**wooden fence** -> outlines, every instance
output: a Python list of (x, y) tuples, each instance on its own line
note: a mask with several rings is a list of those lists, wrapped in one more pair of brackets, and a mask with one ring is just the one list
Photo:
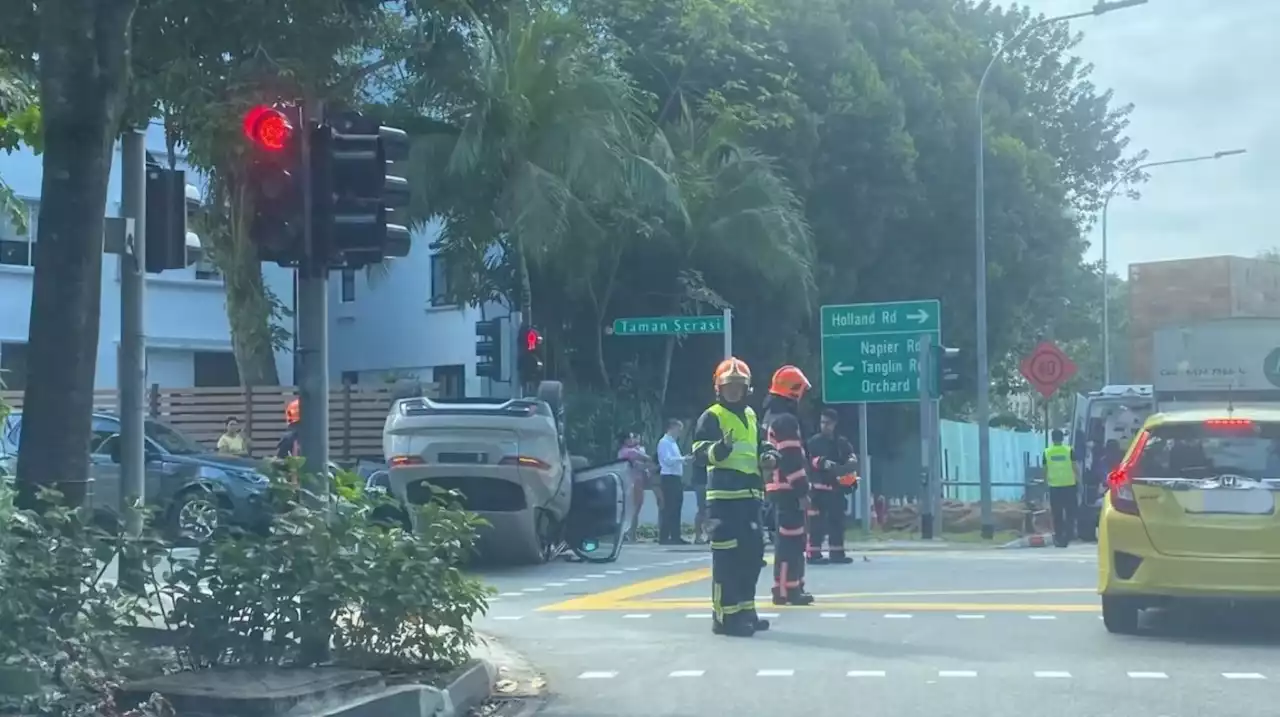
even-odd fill
[[(171, 426), (212, 449), (223, 431), (226, 419), (233, 416), (240, 420), (254, 456), (263, 457), (272, 455), (285, 429), (284, 413), (286, 405), (297, 396), (296, 387), (181, 388), (164, 388), (154, 385), (147, 392), (148, 415)], [(388, 412), (397, 392), (394, 386), (357, 386), (332, 387), (330, 395), (330, 451), (332, 460), (344, 461), (364, 457), (382, 460), (382, 431)], [(95, 411), (113, 414), (117, 409), (117, 392), (113, 390), (95, 391)], [(0, 397), (13, 411), (20, 411), (23, 403), (23, 393), (19, 391), (0, 391)], [(429, 392), (434, 393), (434, 385), (428, 385)]]

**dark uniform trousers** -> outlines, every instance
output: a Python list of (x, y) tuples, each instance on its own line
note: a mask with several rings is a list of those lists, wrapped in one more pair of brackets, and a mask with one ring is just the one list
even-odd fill
[(845, 502), (843, 493), (838, 486), (822, 483), (814, 483), (810, 485), (811, 495), (808, 554), (812, 558), (821, 558), (824, 540), (828, 543), (831, 558), (839, 559), (845, 556), (844, 540), (846, 527)]
[(804, 511), (792, 496), (778, 498), (777, 512), (778, 520), (775, 542), (774, 577), (773, 594), (775, 601), (793, 598), (804, 592), (805, 562), (806, 516)]
[(707, 505), (712, 553), (713, 609), (715, 620), (722, 624), (742, 623), (753, 625), (757, 619), (755, 600), (755, 590), (763, 566), (764, 542), (760, 521), (761, 503), (755, 498), (712, 499), (709, 495)]

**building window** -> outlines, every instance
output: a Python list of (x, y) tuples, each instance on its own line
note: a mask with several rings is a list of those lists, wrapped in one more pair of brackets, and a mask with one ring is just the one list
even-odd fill
[(194, 351), (193, 356), (194, 383), (196, 387), (235, 387), (240, 385), (240, 380), (234, 354), (228, 351), (221, 352), (207, 351)]
[(351, 303), (355, 301), (355, 270), (349, 268), (341, 270), (340, 295), (340, 303)]
[(341, 374), (341, 381), (344, 386), (354, 386), (359, 384), (359, 373), (356, 371), (343, 371)]
[(25, 385), (27, 374), (27, 345), (23, 343), (0, 343), (0, 381), (6, 390), (25, 390)]
[(449, 264), (446, 257), (437, 254), (432, 256), (431, 267), (431, 305), (436, 306), (443, 306), (455, 303), (451, 298), (451, 289), (449, 279)]
[(437, 386), (439, 398), (447, 399), (465, 398), (465, 367), (460, 365), (452, 366), (441, 366), (433, 368), (433, 379)]
[(26, 231), (21, 234), (7, 216), (0, 216), (0, 264), (19, 266), (34, 266), (34, 243), (37, 232), (39, 202), (23, 202), (22, 210), (26, 223)]

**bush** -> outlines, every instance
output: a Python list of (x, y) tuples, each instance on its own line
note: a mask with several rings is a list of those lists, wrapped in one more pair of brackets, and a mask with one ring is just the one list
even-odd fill
[(443, 499), (420, 509), (417, 534), (375, 519), (374, 512), (386, 500), (378, 494), (349, 489), (353, 480), (344, 473), (334, 483), (349, 488), (334, 491), (325, 506), (318, 506), (288, 481), (274, 479), (271, 492), (279, 510), (265, 534), (222, 533), (199, 547), (193, 558), (178, 560), (158, 591), (173, 607), (166, 620), (180, 635), (181, 644), (193, 667), (239, 664), (306, 665), (323, 660), (331, 644), (340, 663), (369, 669), (448, 668), (463, 662), (474, 639), (469, 622), (487, 607), (484, 588), (457, 568), (472, 550), (478, 519)]
[(42, 513), (15, 508), (13, 486), (0, 482), (0, 626), (0, 711), (16, 710), (24, 714), (112, 714), (115, 706), (109, 701), (109, 683), (129, 667), (132, 656), (123, 637), (123, 629), (137, 623), (146, 612), (146, 601), (121, 590), (104, 578), (108, 564), (121, 553), (136, 554), (143, 546), (106, 534), (95, 528), (89, 511), (60, 508), (60, 497), (53, 490), (42, 493), (40, 502), (49, 507)]

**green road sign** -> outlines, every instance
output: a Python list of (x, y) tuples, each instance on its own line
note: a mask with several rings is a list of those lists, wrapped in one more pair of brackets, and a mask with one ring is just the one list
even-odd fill
[(715, 334), (724, 332), (724, 316), (670, 316), (668, 317), (644, 317), (616, 319), (613, 323), (611, 334), (619, 336), (639, 336), (697, 334)]
[(822, 306), (821, 311), (822, 334), (823, 398), (825, 403), (884, 403), (917, 401), (919, 397), (918, 361), (921, 335), (928, 334), (934, 346), (941, 344), (940, 302), (936, 300)]

